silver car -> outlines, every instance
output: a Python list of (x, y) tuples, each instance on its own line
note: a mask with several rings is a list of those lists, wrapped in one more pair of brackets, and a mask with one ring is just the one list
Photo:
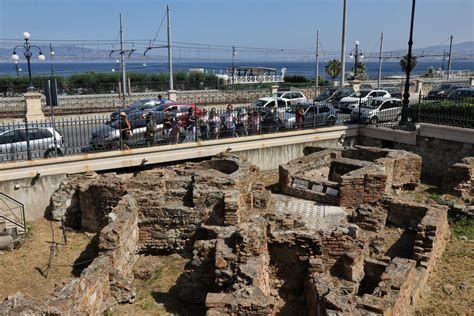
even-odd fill
[[(121, 121), (117, 120), (109, 124), (105, 124), (96, 129), (92, 132), (91, 137), (89, 143), (92, 148), (96, 150), (107, 149), (115, 149), (120, 147), (120, 130), (119, 125)], [(146, 122), (145, 118), (139, 117), (131, 121), (132, 133), (127, 142), (130, 144), (137, 144), (141, 142), (145, 142)], [(156, 124), (156, 135), (157, 137), (161, 136), (163, 129), (163, 124)]]
[(388, 98), (381, 97), (377, 98), (373, 98), (369, 100), (364, 104), (360, 108), (360, 113), (358, 108), (354, 109), (351, 113), (351, 119), (356, 121), (370, 123), (376, 125), (380, 122), (400, 121), (401, 117), (402, 105), (402, 101), (397, 98)]
[[(309, 127), (317, 125), (334, 125), (336, 122), (336, 109), (332, 105), (326, 104), (322, 105), (317, 103), (304, 106), (304, 120), (303, 127)], [(296, 108), (291, 108), (285, 112), (283, 117), (285, 129), (292, 129), (296, 128)]]
[(27, 137), (28, 139), (30, 152), (32, 158), (48, 158), (58, 156), (62, 156), (64, 152), (63, 143), (63, 136), (56, 130), (51, 127), (34, 125), (28, 126), (28, 135), (25, 125), (20, 125), (2, 129), (0, 132), (0, 160), (16, 160), (27, 159), (28, 154)]

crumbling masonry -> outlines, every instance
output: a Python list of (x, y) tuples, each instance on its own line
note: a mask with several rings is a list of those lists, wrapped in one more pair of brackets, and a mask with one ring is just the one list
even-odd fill
[(0, 314), (21, 312), (70, 314), (83, 312), (93, 314), (103, 312), (119, 303), (133, 301), (134, 293), (132, 268), (138, 253), (157, 254), (175, 252), (192, 254), (192, 258), (180, 280), (186, 284), (179, 294), (183, 304), (205, 304), (207, 315), (272, 315), (279, 312), (314, 315), (392, 315), (411, 314), (430, 273), (442, 253), (449, 233), (445, 206), (426, 205), (400, 199), (392, 195), (393, 190), (411, 189), (419, 182), (421, 157), (408, 152), (365, 147), (345, 149), (307, 148), (308, 155), (280, 167), (280, 187), (282, 194), (271, 194), (260, 181), (260, 172), (255, 165), (225, 153), (207, 161), (154, 169), (131, 174), (82, 175), (69, 177), (52, 198), (50, 216), (57, 220), (64, 219), (69, 226), (98, 233), (100, 253), (80, 277), (66, 281), (50, 296), (39, 302), (22, 295), (10, 296), (0, 307)]

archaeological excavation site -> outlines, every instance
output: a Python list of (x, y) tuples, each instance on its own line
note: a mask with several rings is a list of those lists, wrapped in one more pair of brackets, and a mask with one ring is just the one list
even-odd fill
[[(113, 173), (91, 173), (70, 175), (53, 195), (46, 215), (48, 222), (63, 228), (55, 240), (80, 232), (91, 237), (77, 252), (93, 249), (79, 267), (74, 275), (59, 281), (49, 290), (36, 296), (13, 289), (0, 306), (0, 315), (167, 315), (414, 315), (433, 271), (441, 259), (450, 235), (448, 220), (449, 205), (414, 198), (422, 175), (422, 157), (411, 152), (373, 147), (356, 146), (339, 148), (306, 147), (304, 156), (280, 165), (278, 170), (270, 174), (262, 172), (252, 163), (231, 153), (222, 153), (208, 160)], [(474, 160), (471, 156), (458, 162), (448, 170), (441, 189), (467, 204), (471, 203), (473, 194)], [(54, 265), (63, 256), (60, 248), (49, 259), (50, 278), (59, 268)]]

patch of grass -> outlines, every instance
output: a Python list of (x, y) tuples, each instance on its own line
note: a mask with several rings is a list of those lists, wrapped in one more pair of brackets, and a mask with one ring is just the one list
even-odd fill
[(474, 239), (474, 219), (469, 219), (463, 218), (465, 219), (462, 219), (451, 222), (452, 231), (453, 233), (456, 237), (464, 235), (465, 237), (466, 235), (468, 239)]
[(441, 198), (441, 196), (440, 195), (435, 193), (432, 193), (428, 195), (428, 199), (429, 198), (435, 201), (439, 201)]

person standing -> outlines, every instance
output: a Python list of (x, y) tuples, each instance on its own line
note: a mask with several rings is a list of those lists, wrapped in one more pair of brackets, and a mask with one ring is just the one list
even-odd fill
[(196, 118), (194, 109), (191, 107), (189, 110), (185, 120), (186, 135), (185, 140), (186, 142), (196, 141)]
[(236, 133), (236, 115), (233, 109), (233, 108), (232, 104), (227, 104), (227, 109), (224, 116), (224, 124), (226, 129), (226, 133), (228, 137), (233, 137), (237, 136)]
[(209, 118), (208, 123), (209, 121), (209, 126), (210, 138), (213, 139), (218, 139), (220, 133), (221, 125), (221, 119), (217, 113), (216, 108), (213, 107), (210, 112)]
[(163, 104), (167, 102), (168, 100), (164, 98), (160, 93), (158, 96), (158, 98), (160, 102), (160, 104)]
[(304, 111), (303, 107), (298, 107), (296, 110), (296, 127), (297, 129), (301, 129), (304, 128)]
[(238, 118), (238, 127), (237, 129), (240, 136), (248, 136), (248, 130), (249, 120), (247, 110), (244, 108), (242, 108)]
[(198, 121), (199, 124), (200, 136), (202, 140), (208, 140), (209, 138), (209, 115), (206, 108), (202, 110), (202, 114), (200, 117)]
[(250, 122), (250, 131), (252, 135), (256, 135), (260, 133), (260, 118), (259, 114), (257, 110), (253, 110), (251, 113)]
[(163, 121), (163, 136), (166, 138), (170, 137), (170, 135), (172, 128), (173, 120), (170, 113), (168, 112), (166, 112), (165, 117)]
[(128, 150), (129, 148), (128, 140), (132, 133), (131, 124), (126, 113), (121, 111), (119, 115), (120, 119), (119, 126), (120, 130), (120, 134), (122, 142), (122, 149)]
[(277, 107), (275, 106), (272, 111), (271, 116), (271, 117), (273, 128), (272, 128), (274, 132), (278, 132), (280, 130), (280, 126), (282, 122), (281, 114)]
[(152, 113), (148, 112), (145, 116), (146, 125), (145, 136), (145, 140), (147, 145), (150, 146), (154, 144), (154, 140), (156, 131), (156, 124)]

